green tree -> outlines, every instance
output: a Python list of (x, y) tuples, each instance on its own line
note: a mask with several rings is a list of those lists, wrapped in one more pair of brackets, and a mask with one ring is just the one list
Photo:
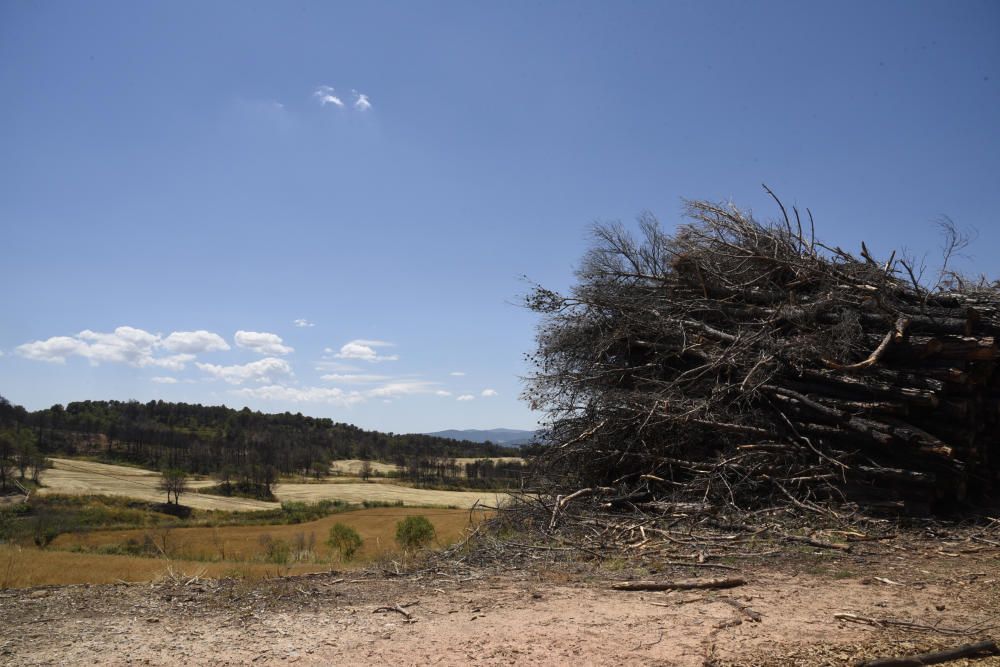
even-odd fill
[(362, 539), (356, 530), (344, 524), (338, 522), (331, 526), (327, 543), (330, 547), (338, 552), (343, 560), (347, 561), (351, 560), (363, 543)]
[(406, 518), (397, 523), (396, 534), (395, 538), (398, 544), (405, 549), (418, 549), (430, 543), (435, 538), (435, 529), (432, 523), (425, 517), (421, 515), (413, 515)]

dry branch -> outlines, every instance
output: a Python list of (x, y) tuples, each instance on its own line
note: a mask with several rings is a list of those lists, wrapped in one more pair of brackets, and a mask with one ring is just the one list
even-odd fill
[(668, 235), (650, 217), (640, 221), (642, 238), (636, 240), (620, 226), (597, 227), (595, 247), (584, 258), (576, 284), (566, 296), (538, 287), (527, 298), (527, 306), (544, 315), (526, 398), (549, 415), (547, 447), (537, 464), (541, 486), (555, 498), (548, 529), (555, 530), (570, 501), (602, 493), (606, 510), (623, 509), (638, 503), (700, 503), (746, 510), (789, 503), (803, 512), (831, 515), (833, 505), (851, 503), (874, 509), (897, 508), (919, 514), (996, 500), (1000, 473), (1000, 284), (952, 279), (937, 285), (924, 285), (896, 255), (879, 262), (864, 245), (860, 257), (822, 244), (787, 217), (768, 225), (730, 206), (691, 202), (689, 222)]
[(660, 581), (644, 580), (616, 583), (611, 586), (612, 590), (627, 591), (656, 591), (677, 590), (720, 589), (738, 587), (746, 584), (746, 580), (740, 577), (716, 579), (702, 579), (667, 581)]
[(1000, 655), (1000, 648), (992, 639), (945, 650), (902, 657), (877, 659), (857, 662), (857, 667), (908, 667), (937, 664), (965, 658), (975, 658)]

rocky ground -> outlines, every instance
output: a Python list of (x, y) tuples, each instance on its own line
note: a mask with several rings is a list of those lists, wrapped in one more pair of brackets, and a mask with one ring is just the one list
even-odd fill
[[(855, 546), (849, 554), (802, 549), (733, 565), (736, 571), (702, 565), (642, 573), (645, 578), (667, 579), (742, 576), (747, 584), (726, 590), (655, 592), (611, 591), (611, 584), (637, 574), (605, 565), (546, 562), (543, 552), (504, 568), (440, 564), (409, 573), (323, 574), (258, 582), (169, 578), (155, 583), (58, 587), (0, 591), (0, 663), (13, 665), (142, 664), (232, 664), (559, 665), (843, 665), (865, 658), (906, 655), (1000, 636), (1000, 543), (914, 536)], [(959, 664), (1000, 664), (1000, 658), (988, 658)]]

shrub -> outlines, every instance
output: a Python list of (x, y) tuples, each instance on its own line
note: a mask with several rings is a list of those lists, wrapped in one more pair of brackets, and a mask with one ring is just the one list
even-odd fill
[(330, 529), (329, 537), (327, 543), (330, 547), (338, 552), (343, 560), (347, 561), (352, 559), (356, 552), (362, 545), (362, 539), (356, 530), (341, 523), (335, 523)]
[(413, 515), (406, 518), (397, 523), (396, 537), (395, 538), (399, 545), (405, 549), (417, 549), (426, 546), (435, 536), (435, 530), (433, 524), (425, 517), (421, 515)]
[(291, 556), (291, 547), (289, 543), (283, 540), (273, 538), (269, 533), (265, 533), (258, 538), (259, 543), (263, 547), (265, 554), (265, 559), (269, 562), (281, 565), (287, 565)]

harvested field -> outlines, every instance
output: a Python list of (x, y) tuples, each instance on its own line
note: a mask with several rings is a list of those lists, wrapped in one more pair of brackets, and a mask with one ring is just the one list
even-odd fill
[[(43, 487), (38, 494), (95, 495), (123, 496), (151, 502), (164, 502), (165, 494), (157, 488), (160, 477), (159, 473), (139, 468), (60, 458), (51, 458), (53, 467), (43, 474)], [(247, 511), (273, 509), (279, 507), (278, 503), (194, 493), (189, 492), (181, 496), (184, 505), (203, 510)], [(213, 480), (190, 481), (188, 485), (194, 489), (215, 485)]]
[(316, 502), (322, 500), (342, 500), (352, 503), (361, 503), (367, 500), (393, 503), (401, 501), (406, 506), (431, 506), (469, 508), (477, 503), (495, 506), (506, 498), (507, 494), (487, 491), (479, 492), (450, 491), (414, 488), (385, 483), (360, 483), (321, 484), (279, 484), (275, 486), (275, 496), (284, 501)]
[[(346, 475), (356, 477), (360, 476), (362, 466), (366, 461), (359, 459), (334, 460), (330, 464), (330, 469), (332, 473)], [(397, 465), (374, 461), (369, 461), (372, 471), (379, 474), (386, 474), (398, 472), (401, 468)]]
[[(339, 482), (333, 483), (291, 483), (274, 485), (274, 493), (280, 501), (298, 501), (341, 500), (351, 503), (373, 501), (393, 503), (400, 502), (408, 506), (434, 506), (468, 508), (477, 503), (495, 505), (506, 496), (491, 492), (468, 492), (419, 489), (385, 483)], [(129, 497), (154, 502), (165, 501), (165, 494), (157, 488), (160, 474), (145, 469), (60, 458), (52, 458), (53, 468), (46, 471), (43, 478), (44, 487), (39, 494), (53, 493), (73, 495), (108, 495)], [(235, 497), (226, 497), (188, 492), (182, 495), (182, 504), (201, 510), (249, 511), (277, 508), (278, 503)], [(194, 490), (214, 485), (213, 480), (189, 481), (189, 486)]]

